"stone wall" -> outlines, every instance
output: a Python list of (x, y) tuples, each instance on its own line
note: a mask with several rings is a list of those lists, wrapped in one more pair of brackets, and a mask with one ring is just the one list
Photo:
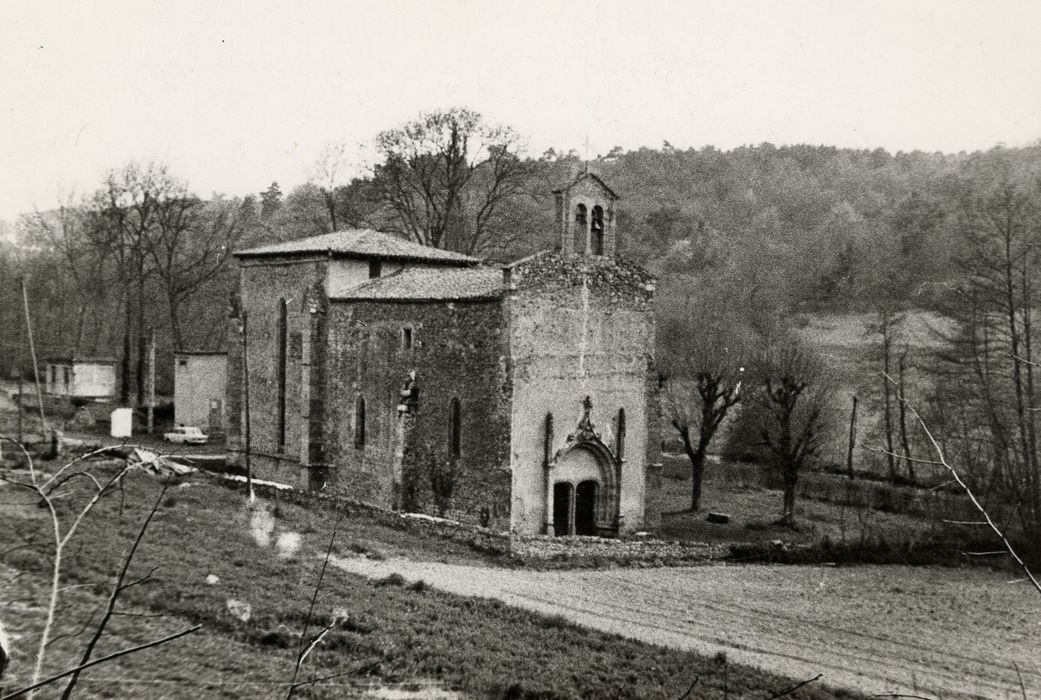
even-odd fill
[[(326, 437), (327, 458), (335, 472), (330, 484), (338, 493), (385, 508), (404, 508), (432, 514), (450, 513), (455, 517), (501, 529), (509, 525), (509, 408), (511, 395), (502, 304), (498, 300), (457, 302), (332, 302), (329, 312)], [(449, 453), (448, 436), (451, 399), (460, 400), (460, 455), (454, 461)], [(365, 398), (365, 445), (355, 447), (358, 396)], [(405, 348), (403, 328), (411, 328), (412, 348)], [(412, 397), (401, 396), (405, 384), (412, 383)]]
[[(409, 532), (436, 537), (462, 543), (479, 552), (506, 558), (513, 564), (567, 568), (615, 566), (679, 566), (726, 559), (732, 551), (729, 545), (657, 540), (646, 536), (627, 538), (571, 537), (554, 537), (539, 535), (518, 535), (457, 520), (389, 511), (371, 504), (328, 493), (317, 494), (294, 489), (285, 490), (259, 484), (254, 488), (258, 493), (277, 500), (286, 500), (306, 506), (341, 507), (370, 518), (382, 524)], [(214, 475), (222, 484), (235, 488), (245, 488), (245, 482), (228, 480), (218, 475)]]
[[(301, 456), (307, 454), (308, 418), (307, 393), (304, 389), (308, 369), (304, 349), (311, 330), (311, 313), (304, 305), (310, 289), (325, 279), (327, 263), (323, 260), (295, 260), (261, 259), (242, 264), (240, 275), (240, 305), (246, 316), (248, 360), (251, 459), (256, 477), (304, 486), (307, 476), (301, 469)], [(280, 444), (278, 426), (278, 344), (279, 304), (283, 298), (287, 303), (287, 329), (284, 439)], [(242, 334), (234, 334), (239, 338), (230, 338), (228, 363), (229, 413), (236, 404), (244, 417), (245, 407), (241, 395), (233, 398), (230, 393), (242, 390)], [(238, 438), (228, 437), (241, 444), (245, 431), (241, 418)], [(229, 418), (229, 432), (236, 422)]]
[[(516, 533), (542, 534), (549, 519), (548, 486), (545, 470), (545, 414), (554, 414), (553, 454), (565, 446), (569, 434), (575, 431), (583, 412), (582, 401), (588, 395), (592, 402), (591, 420), (603, 443), (616, 451), (619, 409), (626, 411), (625, 461), (621, 467), (620, 506), (624, 532), (632, 532), (657, 519), (653, 511), (658, 498), (647, 490), (657, 482), (648, 478), (648, 465), (658, 462), (657, 384), (654, 366), (653, 278), (637, 267), (602, 258), (583, 258), (550, 254), (535, 257), (513, 269), (512, 280), (517, 289), (509, 296), (510, 339), (513, 361), (514, 404), (512, 417), (513, 529)], [(645, 512), (645, 503), (652, 503), (652, 513)]]

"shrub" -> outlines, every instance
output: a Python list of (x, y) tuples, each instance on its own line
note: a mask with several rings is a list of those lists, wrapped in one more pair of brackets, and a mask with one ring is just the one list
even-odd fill
[(374, 585), (377, 587), (393, 586), (400, 587), (404, 586), (406, 582), (405, 578), (400, 574), (396, 572), (376, 581)]

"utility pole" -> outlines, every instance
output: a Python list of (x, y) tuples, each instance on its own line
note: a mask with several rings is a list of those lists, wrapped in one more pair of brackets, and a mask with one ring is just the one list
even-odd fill
[(23, 276), (19, 280), (25, 317), (25, 329), (28, 335), (28, 341), (33, 367), (36, 390), (38, 400), (41, 423), (41, 431), (45, 436), (47, 433), (47, 427), (45, 415), (36, 354), (31, 324), (27, 294)]
[[(22, 368), (24, 365), (24, 346), (26, 341), (24, 324), (19, 323), (19, 341), (16, 356), (16, 364), (14, 369), (18, 382), (18, 396), (17, 400), (18, 406), (18, 440), (20, 444), (23, 443), (23, 427), (24, 422), (22, 400), (23, 402), (23, 383)], [(21, 278), (19, 278), (19, 284), (21, 284)]]
[(858, 397), (854, 394), (852, 398), (852, 408), (850, 420), (848, 449), (847, 454), (847, 466), (848, 476), (851, 480), (855, 478), (855, 473), (853, 465), (853, 457), (856, 434), (856, 421), (857, 415)]
[(150, 328), (148, 364), (148, 378), (149, 384), (147, 402), (147, 432), (149, 435), (153, 434), (154, 426), (155, 393), (156, 365), (156, 357), (155, 334), (154, 328)]

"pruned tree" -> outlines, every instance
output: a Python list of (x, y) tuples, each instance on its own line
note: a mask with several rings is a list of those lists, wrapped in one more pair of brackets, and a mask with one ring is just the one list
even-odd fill
[(478, 253), (489, 245), (491, 236), (509, 234), (495, 229), (494, 224), (502, 203), (523, 194), (528, 164), (518, 157), (519, 137), (510, 127), (487, 125), (479, 113), (461, 107), (422, 114), (419, 118), (400, 127), (382, 132), (376, 138), (376, 149), (380, 162), (373, 170), (373, 184), (377, 198), (389, 210), (391, 227), (420, 244), (471, 254)]
[(756, 337), (738, 314), (734, 313), (723, 298), (714, 298), (708, 294), (689, 291), (663, 310), (659, 322), (659, 369), (665, 379), (663, 390), (663, 407), (668, 421), (677, 432), (690, 465), (692, 478), (691, 511), (699, 511), (706, 460), (710, 445), (729, 413), (742, 399), (742, 380), (746, 364), (753, 359)]
[(819, 359), (796, 340), (791, 339), (776, 345), (765, 354), (761, 366), (761, 438), (772, 454), (774, 465), (780, 474), (783, 486), (783, 511), (779, 523), (789, 527), (794, 526), (796, 489), (800, 473), (818, 456), (829, 427), (831, 403), (834, 390)]

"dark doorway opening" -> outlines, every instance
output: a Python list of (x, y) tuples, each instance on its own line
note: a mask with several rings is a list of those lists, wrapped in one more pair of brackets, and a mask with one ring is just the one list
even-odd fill
[(579, 483), (576, 491), (575, 508), (575, 535), (596, 535), (596, 506), (598, 483), (590, 480)]
[(553, 520), (554, 530), (554, 534), (559, 536), (571, 534), (571, 518), (572, 488), (570, 483), (563, 482), (554, 484), (554, 516)]

